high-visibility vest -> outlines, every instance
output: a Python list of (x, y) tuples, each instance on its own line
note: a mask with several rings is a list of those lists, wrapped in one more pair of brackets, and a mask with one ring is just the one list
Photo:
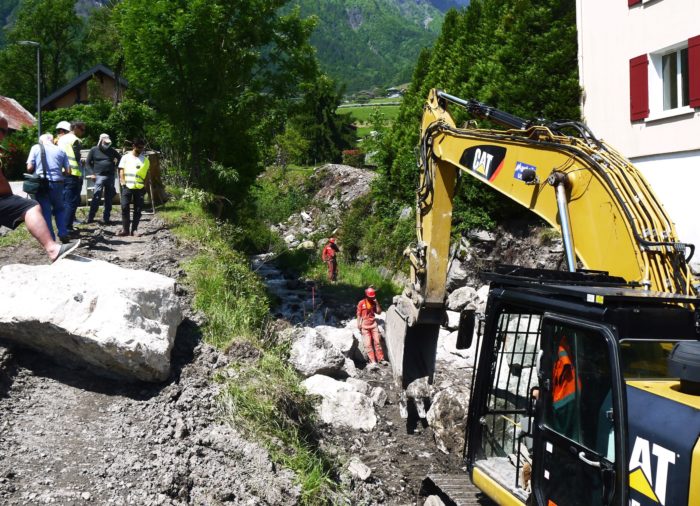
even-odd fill
[(575, 397), (576, 391), (581, 389), (581, 383), (577, 376), (575, 368), (571, 358), (571, 351), (565, 336), (558, 347), (557, 356), (553, 369), (553, 383), (552, 398), (555, 409), (571, 402)]
[(144, 183), (150, 164), (149, 158), (143, 156), (124, 158), (121, 159), (126, 162), (123, 168), (126, 187), (132, 189), (140, 189), (144, 188)]
[(82, 177), (82, 170), (81, 172), (79, 161), (73, 148), (73, 144), (80, 139), (74, 134), (70, 132), (58, 138), (57, 145), (67, 154), (71, 171), (70, 174), (78, 177)]

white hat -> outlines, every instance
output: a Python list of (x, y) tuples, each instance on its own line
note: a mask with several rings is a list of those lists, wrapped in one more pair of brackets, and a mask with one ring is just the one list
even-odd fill
[(57, 124), (56, 129), (58, 130), (60, 129), (69, 132), (71, 129), (70, 123), (66, 121), (62, 121)]
[(108, 134), (104, 133), (102, 133), (101, 135), (100, 133), (99, 140), (102, 141), (111, 142), (111, 140)]

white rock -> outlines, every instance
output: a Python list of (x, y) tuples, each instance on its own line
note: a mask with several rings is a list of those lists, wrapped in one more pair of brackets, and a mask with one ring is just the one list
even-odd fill
[(316, 248), (315, 244), (311, 241), (307, 240), (300, 243), (297, 247), (299, 249), (312, 250), (316, 249)]
[(367, 395), (371, 392), (371, 386), (366, 382), (362, 380), (354, 378), (350, 378), (345, 381), (354, 387), (357, 392)]
[(340, 391), (335, 396), (329, 397), (324, 397), (323, 401), (319, 409), (319, 415), (322, 421), (333, 426), (349, 428), (357, 430), (370, 431), (376, 426), (377, 419), (372, 402), (368, 397), (355, 391)]
[(352, 359), (346, 357), (344, 363), (342, 370), (349, 378), (355, 378), (359, 374), (354, 362)]
[(290, 355), (290, 361), (297, 371), (307, 377), (317, 374), (324, 374), (333, 376), (337, 375), (342, 369), (345, 363), (345, 357), (334, 345), (325, 339), (311, 327), (304, 329), (304, 336), (297, 340), (293, 343)]
[(329, 326), (318, 326), (314, 328), (322, 337), (331, 343), (347, 357), (353, 357), (355, 354), (355, 350), (357, 347), (357, 340), (354, 336), (352, 329), (348, 328), (340, 328)]
[(315, 395), (319, 395), (323, 397), (330, 397), (342, 391), (358, 391), (354, 385), (350, 383), (337, 380), (321, 374), (317, 374), (310, 377), (303, 381), (302, 384), (305, 387), (309, 394)]
[(488, 285), (484, 285), (478, 289), (476, 293), (478, 299), (475, 301), (477, 312), (484, 314), (488, 297), (490, 286)]
[(366, 481), (371, 475), (371, 469), (366, 465), (357, 457), (353, 457), (350, 461), (348, 465), (348, 472), (354, 477), (362, 481)]
[(430, 495), (423, 504), (423, 506), (445, 506), (445, 503), (441, 500), (439, 496), (435, 495)]
[(477, 241), (486, 242), (492, 242), (496, 241), (496, 236), (494, 233), (483, 230), (473, 230), (468, 233), (468, 237), (473, 240)]
[(312, 221), (310, 220), (312, 219), (311, 215), (303, 211), (300, 214), (301, 218), (306, 222)]
[(324, 375), (315, 375), (301, 382), (310, 394), (322, 396), (323, 400), (317, 410), (322, 421), (333, 426), (370, 431), (376, 426), (377, 420), (372, 401), (365, 395), (357, 391), (353, 384), (335, 380)]
[(106, 373), (144, 381), (163, 381), (170, 375), (170, 355), (178, 325), (182, 320), (182, 314), (175, 291), (176, 281), (158, 274), (140, 270), (129, 270), (106, 262), (94, 260), (75, 261), (66, 259), (51, 265), (30, 266), (26, 265), (8, 265), (0, 269), (0, 338), (33, 348), (61, 359), (76, 360)]
[(453, 311), (447, 310), (446, 312), (447, 320), (446, 324), (446, 328), (450, 330), (455, 330), (459, 328), (460, 316), (461, 313), (457, 311)]
[(461, 262), (455, 257), (451, 262), (448, 271), (446, 282), (446, 288), (448, 291), (453, 289), (464, 284), (468, 277), (468, 273)]
[(477, 293), (475, 289), (468, 286), (455, 289), (449, 296), (447, 302), (447, 309), (454, 311), (460, 311), (466, 307), (470, 302), (474, 302), (477, 298)]
[(284, 237), (284, 241), (288, 244), (295, 242), (296, 238), (294, 234), (288, 234), (288, 235)]
[(388, 397), (386, 391), (381, 387), (376, 387), (372, 389), (370, 396), (374, 405), (377, 407), (383, 407), (387, 403)]
[(464, 443), (464, 436), (469, 395), (469, 390), (465, 387), (456, 387), (452, 386), (437, 393), (434, 398), (426, 418), (432, 429), (438, 449), (445, 453), (462, 450)]

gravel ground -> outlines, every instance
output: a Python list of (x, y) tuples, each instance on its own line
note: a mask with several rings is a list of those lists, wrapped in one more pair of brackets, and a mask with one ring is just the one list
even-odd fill
[[(173, 373), (169, 381), (158, 385), (120, 382), (99, 377), (87, 371), (60, 365), (35, 352), (0, 347), (0, 503), (9, 505), (30, 504), (132, 504), (139, 505), (296, 504), (299, 492), (291, 472), (276, 468), (264, 449), (243, 439), (234, 428), (220, 420), (215, 401), (219, 386), (211, 379), (217, 370), (228, 364), (232, 358), (200, 342), (199, 317), (191, 311), (189, 295), (182, 288), (179, 293), (187, 317), (179, 329), (173, 354)], [(192, 254), (181, 247), (159, 219), (144, 216), (141, 238), (116, 238), (117, 226), (86, 225), (80, 228), (84, 244), (79, 251), (80, 255), (107, 260), (126, 267), (146, 269), (177, 278), (182, 274), (180, 262)], [(33, 240), (0, 250), (0, 266), (12, 263), (47, 263), (43, 252)]]

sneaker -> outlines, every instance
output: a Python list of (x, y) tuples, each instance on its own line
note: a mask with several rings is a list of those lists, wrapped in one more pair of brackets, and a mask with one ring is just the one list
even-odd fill
[(136, 237), (141, 237), (142, 234), (139, 232), (135, 230), (136, 231), (132, 231), (131, 236)]
[(70, 254), (80, 246), (80, 240), (76, 240), (78, 241), (71, 242), (64, 244), (60, 247), (59, 253), (56, 258), (51, 262), (54, 263), (64, 258)]
[(129, 236), (130, 235), (128, 231), (121, 229), (123, 230), (118, 231), (115, 235), (121, 237)]
[(383, 359), (379, 361), (379, 364), (383, 366), (388, 366), (389, 364), (390, 363), (386, 360)]

